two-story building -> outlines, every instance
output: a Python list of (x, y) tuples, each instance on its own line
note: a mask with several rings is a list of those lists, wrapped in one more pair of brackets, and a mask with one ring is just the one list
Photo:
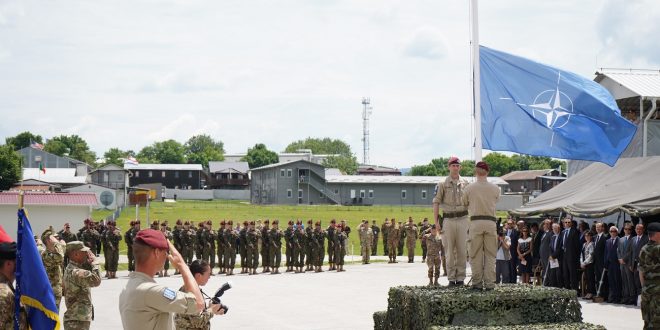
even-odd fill
[(211, 161), (209, 164), (209, 173), (208, 186), (213, 189), (247, 190), (250, 188), (249, 171), (248, 163), (243, 161), (232, 162), (224, 161)]
[(129, 171), (129, 185), (132, 187), (147, 184), (160, 184), (169, 189), (201, 189), (205, 186), (206, 180), (203, 171), (202, 165), (198, 164), (134, 164), (126, 163), (123, 168)]
[(521, 193), (544, 192), (554, 187), (560, 183), (566, 180), (566, 174), (557, 169), (546, 169), (544, 170), (536, 170), (514, 171), (500, 177), (501, 179), (507, 182), (509, 186), (508, 192)]

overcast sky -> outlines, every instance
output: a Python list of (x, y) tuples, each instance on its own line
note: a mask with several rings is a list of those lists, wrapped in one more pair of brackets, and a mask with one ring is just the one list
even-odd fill
[[(0, 141), (26, 130), (48, 137), (63, 134), (77, 134), (84, 138), (100, 157), (110, 147), (137, 150), (154, 142), (171, 138), (184, 143), (192, 135), (204, 133), (224, 142), (226, 153), (240, 153), (257, 143), (265, 143), (270, 150), (282, 151), (289, 142), (308, 137), (330, 137), (345, 140), (362, 161), (362, 97), (370, 97), (373, 108), (370, 124), (371, 163), (388, 166), (408, 167), (452, 154), (471, 159), (469, 0), (388, 1), (328, 0), (286, 1), (215, 0), (25, 1), (0, 0)], [(556, 1), (502, 0), (480, 2), (480, 44), (572, 71), (591, 79), (599, 67), (660, 69), (660, 2), (656, 0), (564, 0)]]

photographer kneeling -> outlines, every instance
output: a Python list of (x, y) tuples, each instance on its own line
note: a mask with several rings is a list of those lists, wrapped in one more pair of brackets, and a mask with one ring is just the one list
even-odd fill
[[(211, 303), (209, 307), (207, 307), (199, 314), (176, 314), (175, 317), (176, 330), (201, 329), (210, 329), (210, 319), (215, 315), (223, 315), (225, 312), (221, 304), (217, 304)], [(189, 267), (192, 274), (203, 295), (205, 294), (200, 287), (206, 285), (211, 274), (211, 269), (208, 263), (203, 260), (194, 260)], [(178, 290), (182, 292), (187, 292), (186, 286), (183, 286)]]

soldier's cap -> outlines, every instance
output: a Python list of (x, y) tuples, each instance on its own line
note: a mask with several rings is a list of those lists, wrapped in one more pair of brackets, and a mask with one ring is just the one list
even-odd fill
[(204, 223), (205, 222), (200, 222), (199, 224), (198, 222), (198, 227), (201, 227), (199, 228), (203, 227)]
[(168, 225), (165, 223), (161, 223), (160, 225), (161, 227), (165, 227)]
[(334, 220), (333, 218), (330, 222), (331, 224), (335, 224), (336, 222), (335, 218)]
[(478, 162), (477, 163), (475, 166), (478, 168), (480, 168), (488, 172), (489, 172), (489, 166), (486, 162), (482, 161)]
[(153, 226), (155, 226), (159, 225), (159, 221), (158, 220), (154, 220), (152, 223)]
[(56, 238), (60, 236), (50, 228), (48, 229), (47, 229), (42, 233), (41, 238), (42, 242), (46, 242), (48, 240), (49, 236), (55, 236)]
[(250, 221), (249, 225), (250, 224), (251, 225), (255, 225), (255, 221)]
[(315, 226), (319, 226), (320, 227), (321, 226), (321, 222), (319, 221), (318, 220), (315, 224)]
[(269, 224), (269, 220), (267, 219), (262, 223), (267, 224)]
[(279, 220), (275, 219), (277, 220), (273, 220), (272, 224), (279, 224)]
[(376, 223), (376, 220), (372, 220), (372, 223)]
[(82, 252), (90, 251), (90, 248), (84, 245), (84, 243), (80, 241), (71, 241), (66, 244), (66, 252), (67, 254), (73, 251), (84, 251)]
[(660, 232), (660, 224), (659, 222), (655, 222), (650, 224), (649, 224), (647, 228), (648, 233), (650, 234), (658, 232)]
[(139, 231), (135, 238), (135, 240), (156, 249), (169, 250), (169, 245), (167, 240), (162, 232), (157, 230), (151, 229), (145, 229), (140, 231)]
[(313, 222), (314, 221), (310, 219), (310, 221), (309, 219), (307, 223), (311, 225)]
[(90, 219), (85, 219), (84, 222), (84, 224), (86, 224), (90, 223)]
[(176, 225), (182, 225), (182, 220), (178, 219), (176, 223)]
[(141, 224), (141, 221), (139, 220), (135, 220), (134, 224)]
[(233, 221), (231, 220), (230, 220), (226, 223), (229, 225), (233, 225)]
[(293, 225), (294, 223), (294, 221), (293, 220), (289, 220), (288, 223), (288, 225)]
[(299, 219), (297, 222), (296, 220), (296, 225), (302, 225), (302, 223)]
[(16, 259), (16, 244), (6, 232), (0, 224), (0, 259), (7, 260)]
[(206, 223), (209, 225), (212, 225), (212, 221), (210, 220), (209, 219)]
[(249, 222), (248, 221), (244, 221), (243, 224), (245, 226), (249, 225)]
[(129, 222), (130, 226), (134, 226), (135, 225), (135, 221), (130, 221), (130, 224)]
[(219, 224), (224, 226), (226, 223), (227, 222), (223, 220), (224, 221), (219, 222), (221, 223)]
[(448, 165), (456, 164), (460, 165), (460, 160), (459, 158), (455, 156), (451, 156), (448, 161)]

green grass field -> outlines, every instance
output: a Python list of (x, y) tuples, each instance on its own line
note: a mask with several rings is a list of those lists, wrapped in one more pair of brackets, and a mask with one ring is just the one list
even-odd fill
[[(219, 227), (219, 222), (223, 220), (230, 220), (237, 221), (252, 220), (279, 219), (281, 229), (286, 228), (286, 223), (290, 220), (320, 220), (324, 228), (328, 226), (331, 219), (346, 220), (351, 228), (350, 241), (355, 249), (347, 253), (360, 254), (360, 248), (357, 227), (363, 218), (370, 221), (375, 219), (380, 227), (386, 218), (406, 222), (409, 216), (413, 218), (416, 224), (422, 221), (424, 217), (432, 218), (432, 207), (394, 206), (383, 206), (353, 207), (328, 205), (255, 205), (237, 201), (216, 200), (214, 201), (178, 201), (174, 203), (168, 203), (156, 202), (150, 203), (149, 214), (150, 222), (156, 220), (167, 220), (170, 226), (173, 227), (177, 219), (197, 221), (206, 220), (212, 220), (214, 229)], [(118, 226), (124, 233), (128, 228), (128, 223), (136, 217), (136, 208), (126, 208), (117, 220)], [(146, 208), (140, 206), (137, 217), (142, 221), (142, 228), (149, 227), (146, 223), (147, 215)], [(111, 214), (111, 212), (100, 210), (93, 212), (93, 219), (98, 220)], [(378, 253), (383, 255), (382, 236), (379, 236)], [(124, 254), (126, 249), (125, 244), (122, 240), (120, 251)], [(421, 255), (421, 247), (417, 244), (416, 254)], [(498, 212), (498, 216), (506, 217), (505, 212)]]

